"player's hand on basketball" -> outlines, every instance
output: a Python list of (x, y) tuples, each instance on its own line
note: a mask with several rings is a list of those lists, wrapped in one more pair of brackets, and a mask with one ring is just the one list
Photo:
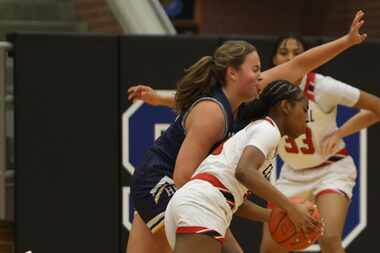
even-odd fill
[(352, 45), (359, 44), (361, 43), (366, 39), (367, 35), (366, 33), (360, 33), (360, 28), (363, 26), (364, 22), (364, 18), (363, 20), (364, 14), (364, 12), (360, 10), (356, 14), (351, 25), (349, 33), (347, 34), (349, 41)]
[(133, 86), (128, 89), (128, 100), (133, 100), (131, 101), (137, 100), (141, 100), (145, 102), (146, 103), (153, 105), (159, 105), (160, 100), (160, 96), (159, 95), (155, 90), (150, 87), (146, 85), (135, 85), (137, 86)]
[(320, 220), (317, 220), (312, 217), (311, 214), (313, 212), (313, 208), (317, 208), (313, 205), (314, 206), (309, 206), (302, 204), (295, 204), (294, 206), (287, 211), (289, 219), (292, 221), (296, 228), (297, 233), (298, 232), (303, 232), (306, 238), (307, 238), (308, 231), (315, 231), (320, 232), (320, 231), (323, 226)]
[(340, 141), (341, 138), (335, 133), (337, 132), (334, 132), (330, 134), (325, 136), (322, 140), (320, 144), (320, 153), (324, 156), (326, 156), (332, 154), (335, 150), (336, 147)]
[[(317, 230), (316, 228), (315, 232), (319, 232), (321, 236), (322, 235), (324, 234), (325, 223), (323, 218), (318, 218), (317, 220), (316, 216), (312, 215), (314, 220), (318, 222), (314, 223), (317, 224)], [(303, 203), (307, 209), (310, 215), (311, 214), (315, 213), (316, 210), (317, 212), (319, 217), (319, 213), (317, 205), (315, 203), (308, 201), (306, 201)]]

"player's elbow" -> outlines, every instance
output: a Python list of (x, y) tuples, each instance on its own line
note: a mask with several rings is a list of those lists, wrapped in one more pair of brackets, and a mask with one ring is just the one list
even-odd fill
[(245, 184), (245, 183), (248, 177), (247, 172), (245, 169), (239, 166), (238, 166), (235, 171), (235, 175), (236, 179), (242, 183), (244, 186)]
[(375, 112), (372, 112), (370, 115), (370, 121), (376, 123), (380, 121), (380, 113), (375, 114)]
[(372, 115), (371, 113), (372, 119), (372, 121), (375, 122), (379, 122), (380, 120), (380, 103), (378, 103), (378, 104), (374, 110), (372, 110)]
[(380, 103), (377, 109), (377, 107), (372, 108), (368, 110), (363, 110), (362, 113), (367, 116), (367, 121), (371, 123), (378, 123), (380, 120)]
[(258, 171), (257, 169), (249, 167), (240, 167), (238, 166), (235, 171), (235, 176), (237, 180), (247, 188), (251, 190), (254, 189), (251, 187), (255, 187), (261, 179), (261, 175), (262, 176)]
[(181, 173), (174, 173), (173, 178), (175, 184), (177, 188), (177, 189), (183, 186), (186, 182), (190, 180), (191, 176), (186, 175)]
[[(366, 113), (368, 118), (369, 116), (373, 123), (374, 122), (378, 122), (380, 119), (380, 98), (374, 95), (361, 91), (360, 97), (358, 102), (357, 103), (357, 107), (363, 109), (364, 113)], [(373, 115), (369, 115), (372, 113)]]

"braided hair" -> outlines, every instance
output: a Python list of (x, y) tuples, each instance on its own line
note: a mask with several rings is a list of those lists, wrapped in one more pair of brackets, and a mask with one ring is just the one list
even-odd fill
[(299, 100), (298, 95), (302, 92), (300, 88), (286, 80), (275, 80), (268, 84), (260, 94), (258, 99), (253, 100), (253, 101), (246, 104), (240, 108), (238, 118), (241, 124), (245, 125), (252, 121), (262, 118), (268, 115), (270, 109), (274, 106), (279, 102), (283, 100), (295, 101)]

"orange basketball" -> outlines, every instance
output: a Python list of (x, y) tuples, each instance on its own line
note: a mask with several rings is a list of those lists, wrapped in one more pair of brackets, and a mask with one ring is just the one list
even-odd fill
[[(294, 225), (288, 217), (286, 213), (283, 209), (277, 207), (273, 207), (272, 213), (268, 224), (269, 226), (269, 230), (272, 236), (273, 240), (283, 247), (289, 250), (299, 250), (304, 249), (308, 247), (314, 243), (320, 237), (320, 233), (315, 231), (308, 232), (308, 240), (304, 235), (302, 231), (297, 233)], [(305, 201), (304, 199), (296, 197), (297, 198), (291, 198), (292, 202), (297, 204), (304, 203), (307, 205), (312, 205), (311, 201)], [(311, 215), (316, 219), (320, 219), (320, 215), (319, 211), (316, 207)]]

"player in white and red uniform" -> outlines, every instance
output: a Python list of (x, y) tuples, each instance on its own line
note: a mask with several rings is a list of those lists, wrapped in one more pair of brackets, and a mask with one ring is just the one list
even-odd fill
[[(356, 177), (356, 168), (353, 160), (345, 148), (345, 144), (342, 138), (370, 125), (378, 120), (380, 113), (380, 99), (356, 88), (329, 77), (314, 73), (308, 73), (299, 83), (309, 101), (308, 124), (305, 134), (295, 139), (284, 137), (279, 146), (279, 153), (284, 162), (280, 176), (276, 183), (276, 187), (287, 196), (300, 196), (313, 201), (317, 204), (325, 223), (325, 232), (319, 241), (323, 253), (344, 253), (341, 241), (341, 236)], [(277, 43), (276, 53), (273, 59), (274, 64), (278, 65), (288, 61), (305, 50), (305, 45), (302, 39), (295, 36), (287, 36), (279, 39)], [(337, 105), (343, 105), (367, 110), (359, 113), (338, 129), (336, 122)], [(268, 227), (264, 225), (263, 239), (261, 246), (261, 253), (285, 253), (288, 251), (281, 247), (272, 240), (269, 234)]]
[[(263, 165), (259, 167), (259, 172), (265, 174), (267, 170), (273, 168), (272, 163), (276, 153), (276, 148), (281, 138), (280, 131), (273, 121), (269, 117), (265, 119), (253, 122), (224, 143), (222, 148), (221, 153), (208, 156), (201, 164), (194, 174), (191, 181), (185, 186), (178, 190), (169, 204), (165, 215), (170, 218), (165, 220), (165, 227), (167, 231), (167, 238), (173, 249), (174, 248), (176, 233), (189, 233), (208, 232), (212, 231), (216, 235), (218, 240), (222, 240), (231, 220), (233, 214), (243, 203), (248, 190), (235, 176), (235, 171), (241, 155), (245, 147), (250, 145), (256, 147), (262, 151), (266, 158)], [(206, 210), (213, 210), (209, 215), (198, 211), (197, 208), (200, 203)], [(211, 222), (215, 215), (221, 218)], [(193, 210), (192, 206), (193, 202), (195, 206)]]
[[(352, 189), (355, 183), (356, 174), (356, 170), (354, 162), (345, 147), (345, 142), (341, 139), (337, 143), (331, 153), (324, 154), (320, 153), (322, 140), (337, 129), (336, 117), (338, 104), (352, 107), (358, 102), (360, 95), (360, 90), (329, 77), (313, 73), (309, 73), (302, 81), (300, 86), (309, 100), (309, 121), (305, 134), (295, 139), (287, 137), (283, 138), (279, 147), (279, 152), (281, 157), (285, 162), (282, 173), (277, 183), (278, 188), (288, 196), (292, 196), (311, 192), (312, 196), (306, 196), (309, 198), (315, 198), (321, 194), (334, 191), (344, 195), (350, 199), (352, 195)], [(299, 182), (303, 182), (300, 186)]]
[[(304, 132), (306, 124), (307, 101), (299, 88), (286, 81), (280, 80), (271, 83), (264, 89), (260, 96), (260, 100), (265, 107), (262, 113), (271, 116), (252, 122), (237, 133), (218, 148), (202, 162), (193, 175), (191, 180), (178, 190), (173, 196), (169, 203), (165, 213), (165, 230), (171, 248), (176, 252), (220, 252), (222, 246), (217, 241), (222, 241), (231, 221), (233, 215), (238, 209), (247, 217), (253, 219), (268, 220), (269, 216), (268, 210), (261, 209), (253, 204), (246, 200), (245, 196), (249, 190), (270, 201), (274, 201), (286, 210), (295, 224), (307, 223), (315, 229), (320, 227), (313, 225), (313, 221), (306, 210), (291, 211), (287, 206), (295, 207), (285, 196), (275, 189), (265, 177), (269, 176), (272, 168), (272, 162), (277, 152), (277, 147), (283, 134), (296, 137)], [(247, 215), (247, 210), (242, 212), (241, 208), (247, 209), (250, 204), (251, 214)]]

